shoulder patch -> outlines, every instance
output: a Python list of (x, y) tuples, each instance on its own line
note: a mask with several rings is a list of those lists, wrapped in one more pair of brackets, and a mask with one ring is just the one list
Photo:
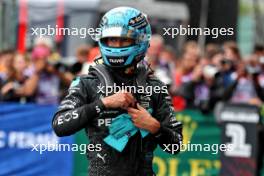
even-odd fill
[(76, 77), (72, 82), (70, 86), (70, 87), (74, 87), (78, 85), (80, 81), (80, 77)]

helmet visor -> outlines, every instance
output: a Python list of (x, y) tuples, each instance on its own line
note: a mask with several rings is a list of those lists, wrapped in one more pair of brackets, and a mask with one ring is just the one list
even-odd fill
[(145, 34), (141, 33), (136, 29), (128, 29), (127, 27), (121, 26), (113, 26), (111, 27), (105, 27), (101, 28), (101, 32), (93, 38), (95, 41), (99, 41), (100, 39), (112, 37), (117, 38), (117, 37), (126, 38), (134, 39), (135, 43), (147, 41), (149, 41), (150, 37)]
[(107, 37), (100, 39), (101, 43), (106, 46), (109, 47), (116, 48), (120, 48), (127, 47), (135, 45), (135, 40), (133, 38), (123, 37)]

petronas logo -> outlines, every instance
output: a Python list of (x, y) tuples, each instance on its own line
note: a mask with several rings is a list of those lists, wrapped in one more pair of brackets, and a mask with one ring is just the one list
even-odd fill
[(176, 114), (176, 119), (181, 122), (182, 122), (183, 126), (183, 132), (182, 130), (183, 136), (183, 144), (188, 144), (188, 142), (191, 143), (191, 140), (194, 133), (197, 127), (198, 126), (196, 122), (192, 120), (192, 118), (188, 115), (180, 114)]

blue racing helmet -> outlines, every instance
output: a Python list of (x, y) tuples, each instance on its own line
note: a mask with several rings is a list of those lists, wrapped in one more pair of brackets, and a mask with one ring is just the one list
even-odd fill
[[(96, 41), (98, 41), (99, 46), (104, 63), (106, 65), (110, 67), (116, 67), (118, 68), (127, 67), (137, 63), (144, 58), (146, 52), (148, 48), (151, 35), (151, 28), (149, 23), (145, 14), (134, 8), (128, 7), (119, 7), (111, 10), (106, 13), (102, 18), (100, 24), (100, 33), (95, 38)], [(106, 40), (110, 38), (123, 38), (133, 40), (133, 44), (126, 46), (117, 47), (109, 46), (106, 41)]]

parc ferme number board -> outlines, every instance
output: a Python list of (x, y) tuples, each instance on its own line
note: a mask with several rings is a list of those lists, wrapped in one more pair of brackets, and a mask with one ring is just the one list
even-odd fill
[(221, 153), (220, 157), (222, 166), (220, 171), (220, 175), (224, 175), (233, 176), (239, 173), (246, 173), (249, 175), (255, 176), (257, 172), (257, 167), (258, 139), (258, 135), (257, 126), (260, 122), (260, 118), (259, 109), (254, 106), (242, 104), (225, 104), (219, 114), (219, 118), (222, 130), (221, 135), (221, 143), (231, 145), (231, 150), (226, 151)]

